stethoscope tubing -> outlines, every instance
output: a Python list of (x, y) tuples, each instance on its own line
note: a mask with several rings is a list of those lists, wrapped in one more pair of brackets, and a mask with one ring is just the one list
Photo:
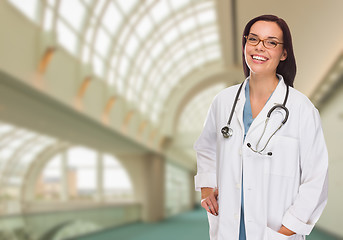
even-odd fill
[[(285, 97), (283, 104), (278, 104), (274, 106), (268, 111), (264, 129), (262, 134), (256, 145), (256, 149), (253, 149), (250, 143), (246, 144), (253, 152), (261, 154), (266, 148), (268, 144), (271, 139), (280, 128), (287, 122), (289, 114), (289, 110), (287, 109), (286, 104), (288, 99), (289, 91), (289, 86), (287, 85)], [(268, 139), (265, 145), (261, 150), (257, 150), (257, 148), (261, 140), (264, 135), (268, 122), (273, 111), (278, 108), (280, 108), (285, 111), (286, 114), (281, 124), (280, 125), (272, 134)], [(230, 115), (226, 126), (225, 126), (221, 129), (221, 133), (222, 133), (224, 138), (228, 138), (232, 136), (233, 132), (233, 131), (230, 126), (233, 115), (234, 112), (238, 101), (238, 98), (241, 92), (244, 82), (242, 82), (236, 94), (232, 109), (231, 110)], [(272, 153), (268, 151), (268, 155), (272, 156)]]

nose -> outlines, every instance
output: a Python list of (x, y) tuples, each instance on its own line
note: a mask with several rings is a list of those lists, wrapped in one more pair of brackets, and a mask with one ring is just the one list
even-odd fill
[(258, 50), (264, 50), (265, 48), (263, 44), (263, 41), (261, 41), (254, 47)]

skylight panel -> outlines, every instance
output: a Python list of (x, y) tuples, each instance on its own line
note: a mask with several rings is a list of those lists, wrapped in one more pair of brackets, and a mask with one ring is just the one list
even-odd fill
[(151, 14), (156, 23), (158, 23), (166, 17), (167, 17), (168, 14), (170, 14), (170, 8), (166, 1), (158, 1), (156, 5), (155, 4), (151, 11)]
[(71, 31), (64, 23), (59, 20), (57, 24), (57, 28), (58, 42), (63, 46), (70, 52), (73, 54), (76, 54), (77, 38), (74, 32)]
[(202, 44), (202, 43), (199, 38), (199, 41), (198, 39), (194, 40), (193, 38), (193, 42), (192, 40), (188, 45), (187, 43), (187, 47), (188, 51), (192, 52), (196, 50), (198, 50), (198, 49)]
[(208, 44), (217, 43), (218, 41), (218, 35), (214, 33), (206, 35), (203, 35), (202, 40), (205, 43), (203, 44)]
[(136, 77), (135, 75), (135, 80), (136, 80), (134, 84), (135, 84), (135, 88), (139, 91), (141, 88), (144, 80), (142, 76), (138, 75)]
[(119, 46), (122, 47), (126, 45), (127, 37), (131, 30), (130, 27), (126, 27), (123, 29), (124, 30), (120, 32), (120, 34), (118, 42)]
[(138, 24), (135, 28), (136, 32), (137, 32), (141, 39), (144, 39), (150, 32), (153, 26), (153, 24), (149, 18), (149, 16), (147, 15), (141, 19), (140, 20)]
[(96, 3), (95, 9), (94, 12), (94, 16), (97, 17), (98, 17), (103, 8), (106, 1), (107, 0), (97, 0)]
[(51, 9), (50, 8), (46, 8), (45, 13), (43, 27), (45, 31), (50, 31), (52, 29), (53, 21), (53, 13)]
[(86, 42), (90, 44), (91, 42), (92, 44), (92, 41), (94, 33), (94, 27), (92, 26), (87, 29), (85, 38)]
[(151, 121), (154, 123), (158, 122), (157, 121), (157, 114), (154, 110), (151, 114)]
[(0, 122), (0, 136), (1, 136), (13, 130), (14, 128), (13, 126), (6, 124), (4, 124)]
[(120, 63), (119, 72), (122, 77), (124, 77), (126, 74), (128, 70), (129, 64), (129, 62), (127, 58), (125, 57), (124, 57), (120, 59)]
[(168, 45), (172, 43), (176, 40), (179, 35), (179, 34), (176, 28), (174, 27), (169, 30), (169, 31), (165, 33), (163, 37), (164, 37), (165, 43)]
[(186, 56), (187, 52), (182, 48), (183, 49), (180, 49), (175, 53), (174, 54), (172, 57), (171, 61), (175, 62), (179, 62), (182, 58)]
[(120, 59), (117, 54), (113, 54), (110, 62), (111, 69), (112, 67), (115, 71), (117, 70), (116, 67), (117, 67), (119, 62), (120, 62)]
[(69, 166), (73, 168), (82, 167), (96, 167), (95, 162), (97, 158), (97, 155), (95, 151), (91, 149), (84, 147), (76, 147), (69, 149), (67, 153), (68, 163)]
[(107, 81), (107, 82), (110, 86), (114, 84), (115, 74), (114, 70), (112, 68), (109, 73), (109, 75)]
[(121, 0), (117, 1), (117, 2), (121, 9), (125, 14), (128, 14), (133, 8), (137, 2), (137, 0)]
[[(155, 86), (156, 83), (162, 79), (161, 76), (160, 76), (158, 71), (154, 68), (152, 68), (152, 70), (148, 76), (148, 80), (147, 85), (150, 86)], [(150, 95), (147, 97), (151, 98), (152, 96)], [(151, 89), (147, 90), (150, 91), (150, 90)]]
[(163, 75), (167, 73), (173, 65), (174, 63), (172, 61), (168, 61), (162, 66), (161, 71), (161, 72)]
[[(176, 68), (177, 70), (175, 74), (177, 76), (174, 78), (176, 81), (176, 82), (183, 78), (183, 77), (193, 69), (193, 65), (192, 67), (189, 63), (188, 65), (182, 64), (178, 64), (177, 68)], [(190, 61), (186, 61), (187, 63)]]
[(83, 49), (82, 58), (82, 62), (85, 63), (89, 63), (90, 55), (90, 49), (88, 45), (85, 45)]
[(31, 20), (34, 22), (37, 22), (36, 13), (38, 0), (24, 0), (26, 1), (20, 0), (9, 0), (9, 2), (13, 5), (21, 12)]
[(155, 58), (160, 55), (160, 54), (164, 48), (164, 46), (159, 40), (154, 46), (150, 53), (152, 58)]
[(122, 15), (114, 5), (111, 1), (108, 5), (102, 20), (103, 24), (106, 28), (108, 30), (114, 35), (118, 29), (122, 21)]
[[(178, 132), (183, 133), (191, 131), (195, 129), (201, 130), (202, 126), (207, 114), (208, 109), (215, 95), (221, 90), (225, 88), (224, 84), (220, 83), (210, 87), (203, 91), (191, 100), (184, 109), (180, 116), (180, 120), (178, 126)], [(193, 128), (189, 128), (190, 125)]]
[(79, 0), (61, 0), (60, 5), (60, 15), (76, 30), (80, 30), (84, 18), (85, 10), (84, 6), (81, 4)]
[(28, 149), (20, 160), (21, 164), (27, 164), (31, 162), (37, 154), (43, 150), (48, 146), (56, 142), (57, 141), (41, 136), (40, 135), (40, 139), (35, 139), (34, 143), (32, 144), (31, 145), (29, 149)]
[(104, 68), (104, 64), (102, 59), (95, 55), (93, 58), (93, 62), (94, 70), (95, 74), (96, 74), (101, 77), (103, 76)]
[(149, 99), (149, 95), (150, 95), (149, 91), (144, 91), (142, 95), (143, 102), (142, 103), (146, 104), (148, 99)]
[(143, 62), (141, 66), (141, 70), (142, 74), (143, 74), (145, 75), (149, 69), (152, 63), (152, 62), (151, 58), (148, 58), (144, 61)]
[(56, 3), (56, 0), (47, 0), (47, 4), (52, 7), (54, 7)]
[(14, 149), (21, 146), (21, 145), (25, 144), (25, 142), (29, 140), (29, 139), (34, 137), (34, 134), (30, 133), (25, 131), (26, 132), (22, 132), (22, 134), (15, 135), (14, 134), (13, 139), (8, 146), (13, 149)]
[(216, 17), (215, 13), (213, 9), (210, 10), (201, 12), (198, 15), (198, 20), (199, 24), (203, 25), (204, 24), (213, 22), (214, 23), (216, 19)]
[(221, 57), (221, 55), (219, 51), (212, 51), (208, 53), (207, 52), (206, 57), (207, 61), (218, 59), (222, 58)]
[(138, 41), (135, 36), (131, 35), (128, 42), (126, 46), (126, 53), (130, 56), (134, 56), (136, 54), (137, 48), (139, 44), (138, 45)]
[(124, 91), (124, 87), (123, 78), (117, 76), (116, 81), (117, 90), (119, 94), (122, 94)]
[(186, 33), (190, 31), (190, 30), (195, 28), (196, 24), (196, 22), (193, 16), (183, 20), (179, 23), (180, 29), (183, 33)]
[(144, 101), (145, 100), (143, 100), (140, 105), (140, 110), (142, 113), (146, 113), (147, 107), (147, 106)]
[(189, 4), (190, 0), (171, 0), (170, 3), (171, 7), (172, 5), (173, 10), (178, 10), (183, 7)]
[(128, 101), (132, 101), (133, 97), (133, 92), (132, 88), (128, 88), (127, 93), (127, 99)]
[(106, 57), (108, 54), (109, 47), (110, 43), (110, 39), (108, 34), (101, 28), (100, 28), (97, 33), (96, 37), (95, 46), (97, 53), (99, 53), (102, 57)]
[(193, 65), (196, 67), (198, 67), (204, 64), (207, 60), (204, 58), (195, 58), (193, 62)]
[(106, 165), (106, 167), (111, 168), (118, 169), (122, 168), (122, 166), (118, 160), (114, 157), (113, 156), (108, 154), (104, 154), (103, 157), (104, 165)]
[(162, 85), (159, 89), (159, 94), (162, 96), (167, 96), (171, 90), (172, 89), (167, 87), (169, 86)]

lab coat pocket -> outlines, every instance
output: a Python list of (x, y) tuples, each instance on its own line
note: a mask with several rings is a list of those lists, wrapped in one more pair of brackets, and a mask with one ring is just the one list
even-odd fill
[(267, 226), (266, 233), (267, 231), (267, 236), (266, 240), (297, 240), (297, 236), (296, 234), (289, 236), (284, 235), (275, 231), (272, 229), (268, 227)]
[(218, 216), (214, 216), (214, 215), (208, 212), (207, 213), (209, 225), (209, 230), (210, 240), (217, 240), (218, 226), (219, 225), (218, 220)]
[(299, 166), (299, 148), (298, 139), (290, 137), (282, 136), (275, 135), (270, 143), (272, 143), (268, 151), (273, 155), (265, 157), (266, 164), (265, 167), (265, 172), (274, 175), (290, 177), (293, 177), (296, 173)]

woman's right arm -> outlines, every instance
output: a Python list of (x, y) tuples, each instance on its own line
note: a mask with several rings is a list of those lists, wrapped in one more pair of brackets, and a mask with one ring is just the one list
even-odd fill
[(194, 144), (194, 148), (197, 154), (197, 174), (195, 177), (195, 188), (197, 191), (201, 191), (202, 199), (202, 205), (206, 210), (215, 215), (216, 215), (218, 207), (214, 190), (217, 186), (216, 163), (216, 144), (217, 133), (215, 112), (216, 106), (216, 97), (211, 105), (207, 115), (203, 130), (200, 136)]

